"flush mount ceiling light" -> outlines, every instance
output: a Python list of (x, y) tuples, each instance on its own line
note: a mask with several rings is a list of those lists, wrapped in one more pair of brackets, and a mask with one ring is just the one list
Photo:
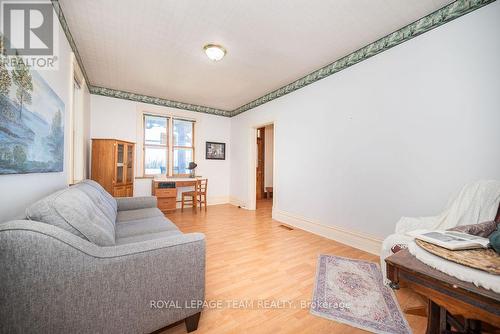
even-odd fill
[(227, 52), (225, 48), (220, 45), (212, 44), (206, 44), (203, 48), (208, 58), (213, 61), (219, 61), (225, 56), (226, 52)]

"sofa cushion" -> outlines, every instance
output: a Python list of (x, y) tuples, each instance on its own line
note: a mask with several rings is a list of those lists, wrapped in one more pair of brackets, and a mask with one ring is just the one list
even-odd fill
[(165, 238), (178, 235), (182, 235), (182, 233), (178, 230), (169, 230), (167, 231), (159, 232), (155, 233), (143, 234), (127, 237), (121, 238), (116, 239), (116, 245), (121, 245), (133, 243), (153, 240), (158, 239)]
[(26, 213), (29, 219), (38, 221), (57, 226), (100, 246), (110, 246), (115, 244), (115, 235), (114, 224), (97, 208), (89, 197), (82, 191), (75, 187), (70, 187), (55, 193), (37, 202), (28, 208)]
[(103, 197), (110, 205), (114, 210), (116, 213), (117, 211), (117, 203), (114, 197), (103, 188), (100, 184), (95, 181), (88, 179), (82, 181), (80, 182), (89, 185), (93, 187), (101, 193)]
[(158, 207), (157, 203), (157, 198), (154, 196), (141, 196), (137, 197), (121, 197), (115, 198), (118, 206), (118, 211), (122, 211), (135, 210), (147, 208), (154, 208)]
[[(175, 235), (179, 235), (182, 234), (175, 224), (163, 215), (160, 210), (160, 215), (155, 215), (157, 211), (153, 210), (142, 209), (140, 210), (130, 210), (132, 211), (136, 211), (132, 216), (138, 216), (142, 214), (143, 217), (148, 214), (153, 216), (136, 220), (118, 221), (116, 225), (116, 235), (115, 237), (116, 245), (120, 245), (125, 244), (163, 238)], [(127, 217), (130, 218), (132, 214)]]
[(52, 204), (53, 200), (63, 192), (67, 189), (63, 189), (48, 196), (36, 202), (30, 206), (26, 210), (26, 216), (28, 219), (45, 223), (56, 226), (86, 240), (88, 240), (80, 231), (75, 228), (62, 217), (55, 209)]
[(140, 235), (167, 231), (174, 230), (178, 230), (177, 226), (170, 221), (164, 217), (152, 217), (150, 218), (116, 223), (116, 234), (115, 236), (116, 240), (123, 238)]
[(81, 182), (73, 186), (82, 191), (91, 199), (95, 206), (99, 208), (104, 215), (114, 224), (115, 224), (117, 213), (117, 207), (112, 204), (117, 202), (115, 200), (111, 201), (104, 195), (102, 191), (100, 191), (94, 186), (86, 182)]
[(124, 222), (129, 221), (146, 219), (147, 218), (160, 217), (164, 218), (164, 214), (157, 208), (147, 208), (143, 209), (131, 210), (122, 211), (118, 211), (117, 216), (117, 222)]

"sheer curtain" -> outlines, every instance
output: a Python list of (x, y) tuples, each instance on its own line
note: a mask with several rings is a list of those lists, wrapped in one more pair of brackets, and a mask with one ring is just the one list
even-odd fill
[(73, 83), (73, 105), (71, 137), (72, 137), (72, 170), (71, 172), (70, 183), (77, 183), (85, 178), (85, 153), (84, 130), (84, 121), (83, 98), (83, 93), (82, 86), (75, 75)]

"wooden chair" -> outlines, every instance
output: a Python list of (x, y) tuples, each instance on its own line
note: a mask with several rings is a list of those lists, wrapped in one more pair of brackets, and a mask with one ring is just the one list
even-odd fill
[(198, 201), (201, 212), (203, 203), (205, 207), (205, 212), (207, 209), (207, 193), (208, 179), (198, 179), (196, 185), (196, 190), (192, 191), (182, 192), (182, 201), (181, 210), (182, 212), (186, 204), (191, 205), (194, 209), (195, 205), (195, 201)]

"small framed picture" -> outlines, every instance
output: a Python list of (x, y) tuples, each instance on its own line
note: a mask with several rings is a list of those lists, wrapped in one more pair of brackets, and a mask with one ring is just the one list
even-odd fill
[(226, 144), (224, 143), (212, 142), (206, 142), (206, 159), (219, 160), (225, 160), (225, 148)]

